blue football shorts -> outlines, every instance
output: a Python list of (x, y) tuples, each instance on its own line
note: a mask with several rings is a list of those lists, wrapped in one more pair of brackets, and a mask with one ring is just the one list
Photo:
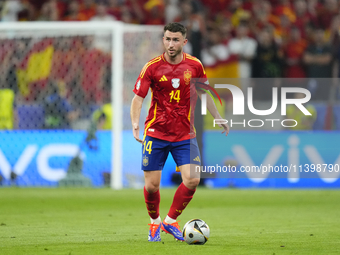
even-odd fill
[(171, 142), (155, 138), (148, 136), (146, 136), (142, 146), (142, 170), (146, 171), (155, 170), (163, 170), (164, 166), (170, 151), (178, 167), (179, 166), (189, 164), (201, 165), (201, 158), (196, 138), (181, 141), (177, 142)]

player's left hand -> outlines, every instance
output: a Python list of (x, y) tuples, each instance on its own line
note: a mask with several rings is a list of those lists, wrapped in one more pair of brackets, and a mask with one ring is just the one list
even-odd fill
[(220, 127), (224, 129), (222, 132), (223, 133), (221, 134), (226, 133), (226, 137), (229, 133), (230, 128), (228, 124), (227, 123), (225, 124), (218, 124), (219, 126)]

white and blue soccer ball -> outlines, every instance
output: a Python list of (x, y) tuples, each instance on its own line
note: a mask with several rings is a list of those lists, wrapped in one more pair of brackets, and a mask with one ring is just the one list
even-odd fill
[(210, 235), (210, 229), (209, 227), (203, 220), (199, 219), (193, 219), (189, 221), (184, 225), (182, 233), (183, 233), (183, 237), (186, 243), (191, 244), (201, 245), (205, 244), (208, 240)]

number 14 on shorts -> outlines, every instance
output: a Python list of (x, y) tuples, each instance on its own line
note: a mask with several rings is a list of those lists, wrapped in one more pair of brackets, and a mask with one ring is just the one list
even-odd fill
[(152, 151), (152, 142), (154, 141), (148, 141), (146, 144), (146, 141), (144, 141), (143, 146), (143, 154), (145, 154), (145, 149), (150, 155)]

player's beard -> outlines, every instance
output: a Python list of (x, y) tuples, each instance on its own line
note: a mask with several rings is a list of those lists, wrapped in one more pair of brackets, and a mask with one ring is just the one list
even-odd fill
[(170, 50), (168, 49), (167, 53), (170, 58), (174, 59), (175, 58), (182, 53), (182, 48), (177, 50), (176, 50), (171, 54), (170, 55)]

